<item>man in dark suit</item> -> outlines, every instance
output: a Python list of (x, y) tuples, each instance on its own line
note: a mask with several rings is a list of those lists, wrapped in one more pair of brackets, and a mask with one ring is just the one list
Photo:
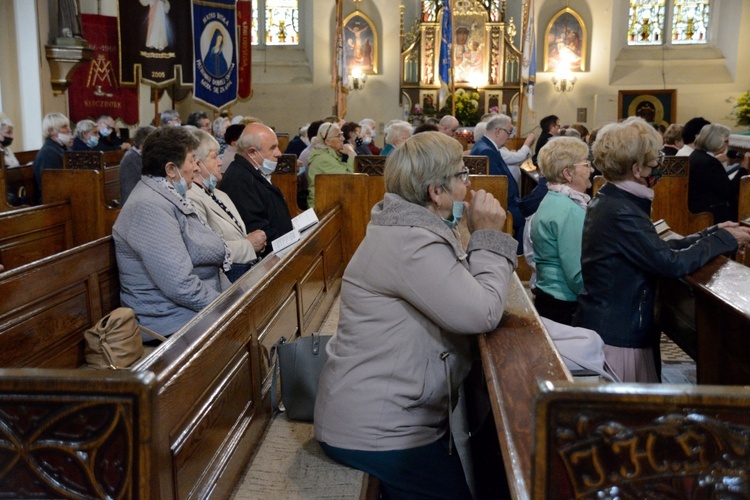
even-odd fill
[(537, 156), (542, 147), (554, 136), (559, 135), (561, 126), (560, 125), (559, 118), (555, 115), (550, 115), (545, 117), (540, 121), (540, 125), (542, 132), (537, 141), (534, 154), (532, 160), (535, 165), (537, 164)]
[(518, 248), (518, 253), (523, 254), (522, 242), (523, 230), (525, 219), (519, 209), (520, 198), (518, 185), (503, 159), (499, 150), (505, 145), (513, 132), (511, 118), (501, 114), (491, 119), (487, 124), (485, 135), (474, 145), (471, 151), (470, 155), (488, 156), (491, 175), (505, 175), (508, 179), (508, 210), (512, 215), (514, 236), (519, 243)]
[[(249, 233), (259, 229), (265, 232), (269, 243), (293, 229), (287, 204), (280, 190), (271, 183), (271, 176), (282, 153), (279, 149), (276, 135), (272, 129), (259, 123), (254, 123), (246, 126), (237, 143), (237, 152), (234, 159), (224, 174), (220, 187), (230, 198), (235, 205)], [(262, 257), (273, 251), (270, 244), (259, 253)]]

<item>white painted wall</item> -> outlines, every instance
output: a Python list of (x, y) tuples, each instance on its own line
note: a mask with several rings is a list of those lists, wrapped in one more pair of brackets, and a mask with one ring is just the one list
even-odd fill
[[(734, 99), (750, 87), (750, 0), (716, 0), (719, 16), (716, 32), (723, 59), (721, 71), (712, 71), (709, 63), (697, 61), (677, 62), (668, 60), (681, 55), (675, 51), (666, 51), (666, 85), (661, 82), (661, 65), (650, 61), (637, 65), (637, 78), (629, 75), (614, 77), (622, 67), (621, 38), (618, 33), (627, 15), (627, 0), (536, 0), (538, 66), (534, 116), (524, 111), (523, 133), (528, 132), (544, 115), (556, 113), (564, 124), (576, 122), (576, 108), (587, 108), (586, 126), (593, 128), (616, 118), (618, 90), (630, 89), (676, 88), (678, 104), (677, 120), (683, 122), (697, 114), (737, 129), (730, 115)], [(334, 0), (300, 0), (304, 46), (301, 50), (281, 48), (267, 52), (256, 50), (253, 54), (253, 98), (232, 106), (231, 113), (256, 116), (279, 131), (294, 134), (300, 124), (332, 114), (334, 94), (331, 86), (332, 38), (334, 31)], [(362, 0), (359, 8), (373, 20), (378, 30), (380, 45), (379, 74), (369, 76), (365, 90), (349, 93), (347, 119), (358, 120), (367, 116), (381, 123), (400, 116), (399, 98), (399, 0)], [(40, 67), (41, 114), (20, 106), (22, 90), (17, 78), (19, 68), (14, 9), (11, 2), (1, 0), (0, 5), (0, 43), (6, 52), (11, 48), (12, 55), (0, 59), (0, 87), (2, 91), (2, 108), (18, 125), (25, 122), (24, 116), (42, 115), (52, 111), (67, 112), (67, 96), (53, 97), (49, 81), (49, 66), (44, 55), (44, 46), (47, 42), (49, 0), (36, 0), (39, 52), (34, 62)], [(550, 17), (567, 5), (576, 10), (589, 27), (588, 71), (579, 75), (574, 90), (566, 95), (555, 92), (550, 81), (552, 75), (543, 71), (543, 34)], [(140, 124), (150, 123), (154, 116), (154, 104), (150, 102), (151, 88), (140, 86)], [(409, 27), (418, 13), (418, 0), (401, 0), (405, 5), (405, 22)], [(202, 107), (189, 98), (175, 106), (184, 117)], [(117, 0), (101, 0), (101, 15), (117, 15)], [(81, 0), (82, 13), (97, 13), (98, 0)], [(159, 101), (159, 110), (172, 108), (167, 94)], [(354, 9), (354, 2), (345, 2), (345, 15)], [(35, 131), (22, 132), (24, 145)], [(715, 76), (718, 83), (703, 83)], [(16, 0), (25, 5), (29, 0)], [(515, 19), (520, 31), (520, 19)]]

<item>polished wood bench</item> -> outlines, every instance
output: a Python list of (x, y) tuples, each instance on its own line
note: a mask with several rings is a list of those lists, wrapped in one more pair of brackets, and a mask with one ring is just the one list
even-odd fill
[[(11, 299), (0, 303), (0, 346), (4, 357), (0, 377), (0, 394), (4, 407), (0, 420), (14, 434), (8, 460), (21, 459), (13, 468), (0, 469), (0, 490), (11, 496), (74, 497), (228, 497), (258, 442), (271, 415), (267, 351), (282, 335), (290, 339), (317, 330), (339, 289), (344, 267), (341, 237), (341, 208), (336, 208), (320, 216), (321, 221), (281, 255), (268, 256), (167, 341), (129, 370), (113, 372), (75, 369), (82, 365), (83, 341), (81, 332), (120, 302), (112, 239), (107, 237), (0, 275), (0, 294)], [(18, 418), (29, 420), (21, 427)], [(44, 447), (35, 443), (43, 437)]]
[(38, 153), (38, 150), (31, 150), (14, 153), (21, 166), (13, 168), (7, 168), (4, 162), (4, 155), (0, 155), (0, 212), (8, 210), (12, 210), (25, 204), (12, 205), (8, 203), (8, 193), (18, 198), (22, 196), (18, 195), (25, 193), (25, 198), (29, 200), (32, 205), (36, 194), (36, 185), (33, 170), (33, 163), (34, 159)]
[[(364, 173), (370, 175), (383, 175), (387, 156), (375, 155), (356, 155), (354, 162), (354, 173)], [(475, 175), (489, 175), (489, 158), (485, 156), (478, 156), (464, 155), (463, 160), (465, 165), (469, 170), (470, 174)]]
[(271, 178), (271, 182), (280, 189), (284, 197), (291, 216), (294, 217), (302, 212), (297, 203), (297, 199), (299, 180), (297, 173), (297, 156), (293, 154), (284, 154), (279, 158), (276, 170)]
[(46, 205), (14, 209), (6, 212), (0, 212), (0, 264), (4, 266), (6, 271), (73, 247), (71, 204), (67, 200)]

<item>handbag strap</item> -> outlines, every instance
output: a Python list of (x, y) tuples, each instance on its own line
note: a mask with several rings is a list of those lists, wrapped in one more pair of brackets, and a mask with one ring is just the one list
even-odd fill
[(277, 379), (279, 371), (279, 362), (278, 347), (286, 343), (286, 339), (282, 336), (271, 348), (269, 352), (269, 365), (272, 371), (271, 400), (272, 409), (279, 409), (277, 391)]
[(163, 342), (168, 341), (167, 337), (161, 335), (152, 330), (149, 329), (139, 324), (139, 327), (142, 332)]

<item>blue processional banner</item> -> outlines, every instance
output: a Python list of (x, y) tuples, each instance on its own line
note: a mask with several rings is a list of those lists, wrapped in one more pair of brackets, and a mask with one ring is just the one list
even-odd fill
[(195, 99), (219, 110), (229, 105), (237, 99), (236, 19), (235, 0), (193, 0), (194, 83), (193, 95)]

